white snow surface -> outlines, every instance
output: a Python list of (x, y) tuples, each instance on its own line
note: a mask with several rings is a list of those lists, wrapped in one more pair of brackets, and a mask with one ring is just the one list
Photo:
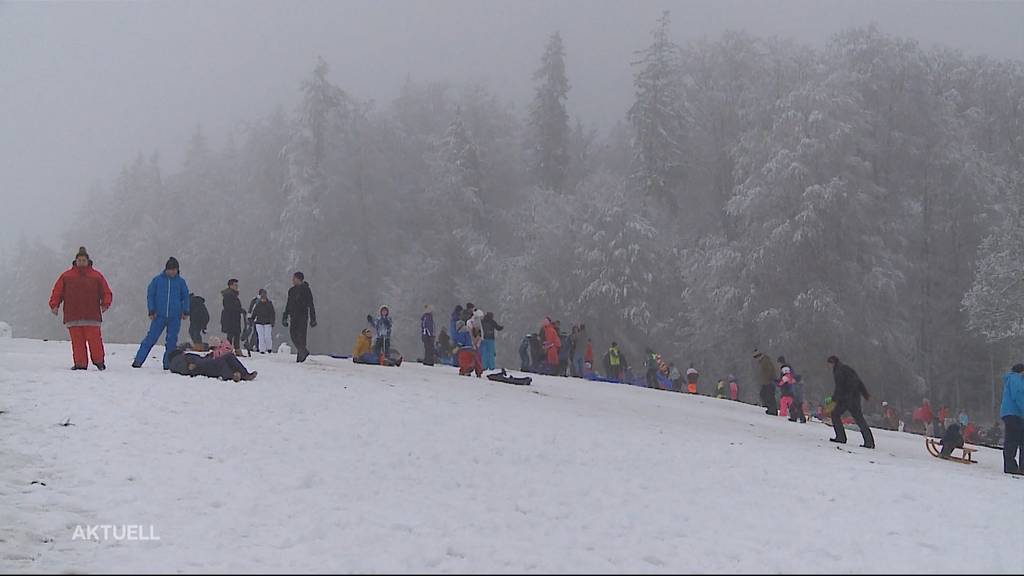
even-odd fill
[[(765, 415), (762, 408), (732, 402), (575, 379), (535, 377), (533, 386), (522, 387), (457, 376), (455, 369), (406, 363), (398, 369), (363, 365), (315, 355), (302, 365), (279, 353), (242, 360), (260, 373), (255, 381), (238, 383), (179, 376), (161, 370), (158, 346), (142, 370), (129, 367), (136, 346), (108, 345), (107, 371), (72, 372), (69, 343), (8, 339), (0, 347), (0, 572), (600, 572), (1020, 572), (1024, 527), (1024, 482), (1001, 473), (1001, 452), (981, 448), (972, 467), (928, 456), (921, 436), (876, 430), (877, 450), (858, 449), (860, 434), (852, 430), (846, 450), (828, 442), (832, 430), (820, 423), (798, 424)], [(140, 525), (159, 541), (75, 540), (76, 525)]]

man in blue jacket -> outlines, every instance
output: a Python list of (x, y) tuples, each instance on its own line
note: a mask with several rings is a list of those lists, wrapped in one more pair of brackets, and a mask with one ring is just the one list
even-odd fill
[(1024, 452), (1024, 364), (1017, 363), (1003, 378), (1003, 393), (1000, 411), (1000, 416), (1004, 423), (1005, 432), (1004, 447), (1004, 472), (1009, 474), (1024, 475), (1024, 453), (1022, 453), (1019, 466), (1017, 458), (1018, 452)]
[(152, 348), (158, 340), (161, 334), (166, 328), (165, 352), (163, 359), (163, 370), (169, 370), (169, 353), (176, 348), (178, 335), (181, 323), (189, 314), (190, 308), (189, 290), (185, 281), (179, 274), (179, 262), (173, 256), (167, 260), (164, 271), (152, 279), (147, 290), (147, 307), (151, 323), (149, 331), (141, 343), (132, 367), (141, 368)]

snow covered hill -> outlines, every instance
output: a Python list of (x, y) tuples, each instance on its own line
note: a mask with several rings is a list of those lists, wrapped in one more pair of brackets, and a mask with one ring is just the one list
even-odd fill
[[(260, 377), (240, 384), (163, 373), (157, 358), (138, 371), (129, 367), (135, 346), (109, 345), (106, 371), (72, 372), (68, 343), (7, 339), (0, 342), (0, 571), (170, 572), (255, 571), (344, 572), (886, 572), (1020, 572), (1024, 527), (1024, 482), (1001, 473), (1001, 453), (982, 448), (973, 467), (929, 457), (920, 436), (876, 430), (877, 451), (860, 449), (857, 431), (846, 450), (829, 443), (830, 428), (766, 416), (760, 408), (731, 402), (572, 379), (536, 377), (532, 387), (520, 387), (457, 376), (453, 369), (406, 364), (399, 368), (365, 367), (319, 355), (298, 366), (290, 356), (272, 355), (247, 360)], [(83, 539), (76, 529), (95, 525), (140, 526), (143, 539)]]

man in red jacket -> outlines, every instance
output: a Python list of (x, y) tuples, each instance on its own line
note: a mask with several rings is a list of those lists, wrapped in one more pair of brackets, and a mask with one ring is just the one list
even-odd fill
[(105, 370), (104, 355), (101, 331), (102, 313), (108, 309), (112, 302), (112, 293), (103, 275), (94, 268), (85, 247), (80, 247), (72, 267), (63, 273), (56, 281), (49, 302), (50, 311), (56, 316), (60, 305), (64, 303), (64, 323), (70, 334), (74, 360), (73, 370), (86, 370), (90, 353), (93, 362), (99, 370)]

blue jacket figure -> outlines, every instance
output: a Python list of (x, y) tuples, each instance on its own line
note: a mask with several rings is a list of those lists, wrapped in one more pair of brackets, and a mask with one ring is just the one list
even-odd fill
[[(1004, 451), (1004, 472), (1011, 474), (1024, 474), (1024, 364), (1015, 364), (1011, 371), (1003, 375), (1003, 395), (1000, 410), (1000, 416), (1005, 426)], [(1019, 462), (1016, 456), (1021, 453)]]
[(375, 320), (371, 315), (367, 315), (367, 321), (373, 327), (376, 332), (376, 337), (374, 343), (374, 353), (387, 357), (390, 352), (390, 341), (392, 325), (392, 321), (389, 314), (389, 308), (386, 306), (381, 306), (379, 310), (379, 315)]
[(189, 289), (186, 282), (179, 274), (179, 262), (172, 256), (168, 260), (162, 273), (153, 278), (147, 289), (147, 308), (151, 322), (149, 331), (141, 343), (132, 366), (136, 368), (141, 368), (149, 353), (158, 340), (161, 334), (166, 328), (165, 352), (163, 358), (163, 370), (169, 370), (169, 359), (168, 354), (176, 348), (178, 335), (182, 320), (189, 315), (190, 307)]

